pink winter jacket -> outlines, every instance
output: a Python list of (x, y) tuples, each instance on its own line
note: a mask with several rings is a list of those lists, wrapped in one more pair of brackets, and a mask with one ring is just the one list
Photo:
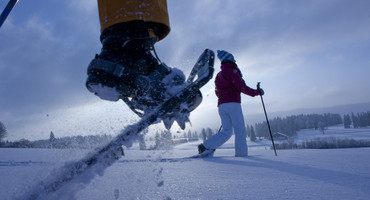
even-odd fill
[(215, 81), (215, 92), (218, 99), (218, 106), (224, 103), (231, 103), (229, 102), (241, 103), (241, 93), (248, 95), (253, 97), (259, 95), (259, 91), (251, 88), (246, 85), (240, 74), (239, 70), (235, 64), (230, 62), (221, 64), (221, 71), (217, 75)]

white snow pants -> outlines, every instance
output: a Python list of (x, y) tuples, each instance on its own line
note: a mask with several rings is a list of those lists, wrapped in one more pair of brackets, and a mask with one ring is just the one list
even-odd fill
[(248, 156), (248, 151), (246, 139), (246, 131), (245, 126), (244, 119), (240, 103), (225, 103), (218, 106), (218, 110), (221, 120), (222, 126), (222, 130), (204, 142), (203, 145), (208, 149), (216, 149), (226, 142), (231, 137), (233, 132), (234, 127), (235, 139), (235, 156), (239, 157)]

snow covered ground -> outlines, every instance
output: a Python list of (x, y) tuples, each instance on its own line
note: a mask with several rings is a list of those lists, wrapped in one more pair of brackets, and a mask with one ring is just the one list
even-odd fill
[(358, 140), (365, 139), (370, 139), (370, 128), (360, 128), (352, 129), (354, 128), (344, 129), (343, 123), (339, 125), (330, 127), (329, 127), (324, 130), (324, 134), (320, 131), (319, 130), (315, 130), (307, 129), (299, 131), (297, 135), (297, 138), (302, 140), (309, 139), (318, 138), (329, 137), (333, 137), (345, 139), (345, 138), (350, 139), (354, 139)]
[[(170, 150), (152, 151), (140, 151), (135, 148), (125, 150), (126, 155), (107, 169), (105, 173), (84, 186), (75, 186), (77, 192), (58, 194), (57, 199), (76, 199), (80, 200), (111, 199), (269, 199), (370, 199), (370, 148), (342, 149), (316, 150), (279, 150), (277, 158), (269, 147), (269, 141), (261, 141), (255, 144), (249, 141), (249, 157), (241, 158), (234, 157), (234, 143), (232, 139), (216, 151), (213, 158), (195, 159), (186, 158), (197, 153), (196, 147), (198, 142), (179, 145)], [(24, 194), (41, 181), (45, 179), (66, 162), (80, 158), (89, 151), (83, 150), (27, 149), (0, 149), (0, 199), (16, 199)], [(338, 127), (335, 134), (342, 134), (340, 130), (347, 131)], [(314, 137), (313, 131), (307, 131), (306, 136), (309, 132)], [(357, 134), (352, 132), (351, 138)], [(56, 199), (55, 195), (49, 199)], [(363, 135), (363, 130), (358, 132)]]

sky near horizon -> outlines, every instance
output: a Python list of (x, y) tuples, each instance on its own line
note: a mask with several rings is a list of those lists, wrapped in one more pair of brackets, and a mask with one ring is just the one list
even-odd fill
[[(156, 44), (157, 53), (161, 60), (171, 67), (176, 67), (188, 74), (198, 57), (206, 47), (213, 50), (224, 49), (233, 54), (247, 84), (254, 89), (258, 81), (265, 91), (264, 101), (269, 112), (287, 111), (292, 109), (325, 107), (366, 102), (370, 100), (369, 86), (370, 82), (370, 0), (357, 0), (269, 1), (235, 0), (231, 1), (211, 0), (189, 0), (185, 1), (167, 0), (171, 27), (170, 35)], [(108, 134), (116, 134), (126, 126), (140, 119), (122, 102), (110, 102), (101, 100), (85, 89), (86, 70), (89, 63), (96, 53), (100, 52), (101, 45), (99, 40), (100, 30), (96, 1), (88, 0), (71, 1), (67, 0), (48, 0), (26, 1), (20, 0), (0, 30), (0, 120), (7, 127), (9, 141), (24, 138), (31, 140), (48, 138), (51, 130), (58, 137), (71, 135)], [(190, 115), (194, 130), (203, 127), (219, 128), (220, 123), (217, 111), (213, 80), (202, 89), (203, 103)], [(242, 96), (243, 111), (245, 115), (263, 113), (260, 98)], [(215, 73), (219, 71), (220, 62), (216, 58)], [(0, 1), (0, 9), (4, 8), (8, 1)], [(164, 125), (158, 124), (153, 129), (162, 129)]]

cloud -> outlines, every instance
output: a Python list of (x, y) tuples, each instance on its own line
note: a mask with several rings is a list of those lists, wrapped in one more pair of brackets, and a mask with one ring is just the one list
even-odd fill
[(10, 46), (2, 46), (0, 57), (2, 61), (1, 66), (1, 76), (3, 84), (1, 86), (1, 92), (7, 95), (8, 99), (12, 99), (12, 102), (2, 102), (6, 104), (5, 109), (12, 109), (12, 105), (21, 109), (24, 105), (37, 104), (37, 102), (43, 106), (51, 100), (57, 100), (51, 97), (60, 91), (61, 87), (69, 84), (68, 69), (69, 66), (65, 66), (65, 59), (68, 59), (74, 53), (73, 49), (67, 51), (63, 48), (64, 44), (62, 40), (54, 36), (51, 32), (48, 24), (41, 21), (37, 18), (31, 18), (22, 26), (14, 26), (12, 30), (8, 30), (10, 34), (4, 38), (17, 44), (7, 44)]
[(177, 43), (177, 58), (185, 57), (185, 53), (201, 47), (200, 46), (217, 49), (221, 48), (231, 51), (237, 55), (237, 60), (244, 66), (250, 66), (253, 70), (275, 75), (277, 70), (283, 72), (299, 66), (302, 62), (306, 62), (305, 58), (312, 53), (329, 51), (338, 46), (343, 46), (354, 41), (367, 40), (369, 31), (363, 31), (363, 27), (368, 27), (369, 17), (363, 14), (367, 13), (363, 7), (357, 12), (352, 3), (346, 2), (329, 3), (320, 1), (298, 2), (242, 1), (225, 2), (221, 1), (189, 1), (181, 3), (169, 1), (169, 7), (172, 29), (172, 34), (177, 36), (173, 43)]
[(97, 1), (86, 0), (72, 1), (66, 0), (65, 3), (67, 3), (69, 7), (73, 10), (77, 10), (78, 12), (82, 12), (83, 15), (87, 15), (85, 14), (92, 15), (97, 15)]
[[(22, 13), (24, 7), (20, 6), (15, 14), (23, 14), (25, 18), (21, 20), (11, 18), (1, 30), (0, 63), (0, 93), (4, 98), (0, 98), (0, 104), (1, 116), (12, 116), (17, 118), (24, 115), (31, 115), (35, 113), (48, 112), (61, 106), (70, 106), (77, 103), (84, 103), (90, 95), (84, 87), (84, 83), (86, 76), (86, 69), (88, 64), (95, 54), (95, 49), (99, 51), (98, 28), (88, 30), (88, 25), (81, 29), (82, 25), (81, 19), (73, 21), (73, 12), (69, 12), (70, 16), (59, 20), (55, 20), (60, 14), (60, 12), (68, 13), (65, 9), (55, 10), (54, 14), (45, 18), (45, 12), (35, 13), (33, 8), (29, 7), (27, 11)], [(85, 21), (84, 24), (92, 24)], [(95, 38), (91, 36), (95, 34)]]

